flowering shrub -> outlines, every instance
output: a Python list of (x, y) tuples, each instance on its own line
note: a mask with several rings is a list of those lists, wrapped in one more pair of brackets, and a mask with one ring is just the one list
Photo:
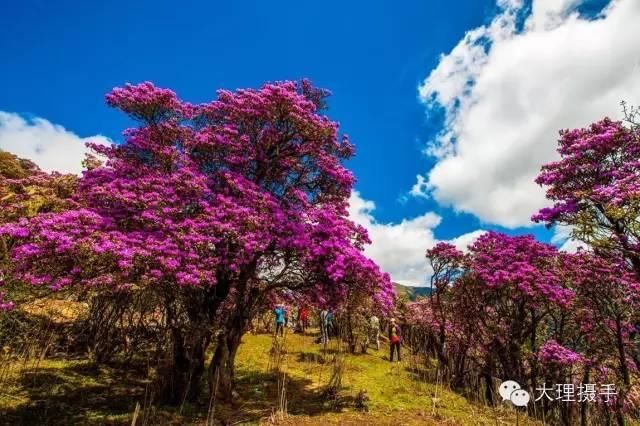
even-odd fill
[[(14, 309), (15, 303), (11, 300), (19, 293), (25, 293), (25, 287), (13, 278), (13, 263), (10, 258), (9, 251), (16, 239), (28, 237), (27, 219), (43, 212), (58, 212), (73, 206), (71, 195), (75, 187), (76, 177), (72, 175), (64, 175), (57, 173), (46, 173), (40, 170), (35, 164), (28, 160), (21, 159), (10, 153), (0, 150), (0, 226), (4, 226), (5, 230), (4, 235), (0, 235), (0, 287), (5, 288), (0, 293), (0, 311)], [(34, 245), (22, 247), (23, 251), (37, 254), (38, 250)]]

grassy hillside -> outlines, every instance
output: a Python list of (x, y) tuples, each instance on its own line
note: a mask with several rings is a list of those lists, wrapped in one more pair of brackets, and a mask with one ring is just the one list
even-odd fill
[[(515, 412), (505, 408), (493, 410), (486, 407), (472, 404), (459, 395), (431, 384), (416, 380), (407, 360), (400, 363), (389, 363), (386, 345), (380, 351), (370, 350), (368, 354), (346, 355), (344, 361), (343, 388), (337, 399), (341, 413), (335, 413), (333, 400), (322, 393), (329, 380), (333, 369), (337, 343), (332, 341), (325, 354), (319, 345), (313, 343), (311, 337), (290, 334), (285, 338), (287, 354), (281, 368), (287, 377), (287, 387), (288, 417), (276, 423), (296, 425), (352, 424), (375, 425), (480, 425), (515, 424)], [(276, 405), (275, 385), (273, 381), (256, 380), (256, 370), (263, 371), (267, 369), (272, 338), (266, 335), (247, 336), (239, 354), (239, 377), (242, 388), (253, 391), (255, 396), (246, 398), (254, 403), (258, 400), (264, 401), (263, 416)], [(367, 413), (356, 407), (357, 396), (363, 389), (368, 396)]]
[[(318, 344), (313, 343), (314, 337), (289, 333), (282, 342), (280, 373), (275, 372), (277, 354), (272, 351), (272, 336), (262, 334), (245, 336), (238, 354), (237, 374), (239, 398), (233, 406), (214, 405), (214, 416), (223, 424), (344, 425), (495, 425), (515, 424), (515, 411), (505, 407), (494, 410), (470, 403), (455, 393), (416, 379), (409, 360), (393, 364), (386, 360), (386, 347), (361, 355), (345, 355), (342, 362), (336, 364), (337, 342), (332, 342), (324, 352)], [(48, 360), (44, 359), (0, 364), (0, 424), (56, 425), (63, 424), (130, 425), (137, 403), (141, 406), (136, 424), (206, 424), (208, 407), (206, 401), (199, 405), (185, 405), (182, 410), (157, 407), (144, 402), (154, 399), (144, 369), (124, 371), (120, 365), (92, 369), (86, 360)], [(325, 393), (336, 365), (343, 366), (341, 391), (334, 395)], [(277, 412), (277, 407), (286, 401), (286, 415)]]
[(431, 289), (430, 287), (415, 287), (407, 286), (397, 283), (393, 283), (397, 295), (401, 297), (405, 297), (410, 300), (414, 300), (418, 297), (425, 297), (430, 295)]

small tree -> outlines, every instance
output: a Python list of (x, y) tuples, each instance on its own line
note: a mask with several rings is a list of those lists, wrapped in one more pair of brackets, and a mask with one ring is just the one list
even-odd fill
[(465, 259), (464, 254), (451, 244), (445, 243), (439, 243), (434, 247), (426, 251), (426, 256), (434, 273), (430, 277), (431, 290), (430, 295), (431, 313), (435, 322), (436, 332), (436, 353), (440, 362), (447, 366), (449, 362), (445, 349), (447, 327), (450, 326), (452, 320), (446, 307), (446, 302), (453, 284), (462, 272)]

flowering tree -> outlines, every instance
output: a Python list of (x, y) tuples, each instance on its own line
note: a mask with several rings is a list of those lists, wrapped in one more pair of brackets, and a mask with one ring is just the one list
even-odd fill
[[(480, 344), (478, 353), (482, 354), (485, 377), (498, 373), (505, 377), (514, 377), (523, 382), (530, 381), (535, 383), (536, 365), (527, 354), (536, 352), (540, 330), (545, 328), (545, 324), (555, 307), (567, 307), (574, 293), (558, 279), (553, 268), (556, 251), (554, 247), (538, 242), (531, 236), (512, 237), (491, 232), (480, 237), (470, 248), (472, 259), (470, 268), (471, 275), (460, 288), (462, 300), (478, 299), (479, 303), (475, 309), (468, 302), (462, 305), (462, 309), (472, 309), (471, 321), (476, 321)], [(473, 324), (469, 322), (467, 330), (471, 330)]]
[(168, 383), (173, 402), (197, 396), (206, 348), (215, 338), (216, 348), (210, 369), (210, 384), (222, 398), (232, 395), (234, 357), (244, 332), (270, 292), (282, 289), (310, 293), (330, 304), (346, 296), (348, 289), (356, 285), (389, 304), (393, 295), (389, 279), (361, 252), (368, 239), (365, 231), (348, 219), (347, 204), (354, 178), (341, 162), (354, 152), (346, 137), (339, 137), (337, 124), (319, 113), (327, 93), (304, 81), (267, 84), (258, 90), (219, 91), (217, 100), (198, 106), (182, 101), (170, 90), (156, 88), (150, 83), (114, 89), (106, 98), (108, 104), (122, 110), (141, 125), (125, 131), (125, 143), (108, 147), (93, 145), (93, 150), (107, 158), (105, 165), (85, 172), (74, 197), (78, 207), (61, 213), (39, 215), (30, 221), (3, 227), (2, 233), (23, 239), (12, 252), (20, 279), (55, 289), (73, 285), (126, 289), (137, 288), (154, 293), (162, 302), (163, 315), (171, 331), (173, 363)]
[[(633, 350), (629, 339), (639, 319), (634, 315), (638, 293), (637, 283), (640, 278), (640, 230), (638, 220), (640, 213), (640, 128), (637, 124), (637, 111), (625, 109), (627, 123), (613, 121), (607, 118), (592, 124), (587, 128), (561, 131), (558, 148), (560, 160), (543, 166), (536, 182), (547, 187), (547, 197), (554, 202), (553, 206), (539, 211), (532, 219), (550, 226), (558, 224), (572, 227), (573, 237), (586, 243), (597, 256), (584, 254), (575, 257), (565, 264), (563, 273), (572, 275), (575, 282), (578, 299), (576, 305), (580, 330), (588, 341), (586, 346), (588, 366), (602, 365), (613, 353), (617, 354), (615, 376), (623, 384), (622, 394), (628, 392), (631, 380), (629, 354)], [(617, 411), (619, 424), (622, 420), (620, 404)]]
[[(600, 408), (606, 412), (614, 408), (619, 422), (623, 420), (623, 411), (635, 409), (635, 402), (628, 402), (637, 368), (633, 359), (635, 352), (632, 338), (638, 318), (638, 303), (640, 299), (640, 286), (634, 272), (623, 259), (617, 260), (583, 251), (574, 254), (559, 252), (555, 247), (538, 242), (531, 236), (512, 237), (490, 231), (476, 240), (465, 255), (447, 244), (441, 244), (427, 251), (434, 273), (432, 280), (435, 288), (432, 298), (425, 298), (409, 304), (407, 311), (410, 324), (442, 339), (431, 343), (435, 351), (441, 350), (453, 385), (458, 388), (476, 383), (474, 377), (484, 380), (487, 400), (493, 401), (493, 378), (513, 379), (527, 388), (536, 389), (544, 383), (588, 383), (592, 378), (604, 383), (616, 383), (619, 397), (614, 404), (599, 400)], [(558, 414), (569, 424), (574, 410), (568, 406), (558, 408)], [(586, 419), (589, 408), (582, 403), (580, 415)], [(543, 401), (545, 411), (557, 409)], [(446, 342), (445, 348), (440, 349), (440, 341)]]
[(531, 218), (536, 222), (543, 222), (550, 226), (557, 224), (572, 226), (574, 238), (584, 241), (600, 254), (627, 260), (639, 278), (640, 276), (640, 226), (638, 220), (640, 213), (640, 128), (633, 126), (629, 127), (620, 122), (605, 119), (583, 129), (561, 131), (558, 149), (561, 159), (543, 166), (535, 182), (547, 187), (547, 197), (555, 203), (552, 207), (542, 209)]
[(540, 331), (544, 329), (551, 313), (559, 307), (568, 307), (574, 296), (574, 292), (560, 280), (555, 272), (556, 248), (537, 242), (531, 236), (513, 237), (489, 231), (469, 247), (469, 253), (465, 255), (449, 244), (440, 244), (426, 252), (434, 272), (432, 280), (435, 289), (427, 307), (427, 300), (420, 301), (409, 307), (409, 312), (430, 316), (421, 321), (438, 336), (436, 347), (439, 359), (453, 371), (453, 379), (456, 386), (462, 385), (470, 363), (478, 376), (483, 377), (487, 385), (487, 398), (492, 401), (491, 382), (493, 376), (498, 375), (524, 382), (535, 377), (535, 360), (527, 354), (536, 353)]
[[(76, 180), (75, 176), (56, 173), (49, 174), (42, 171), (31, 161), (19, 158), (10, 153), (0, 150), (0, 225), (20, 221), (44, 212), (59, 211), (69, 208), (72, 202), (70, 197), (73, 192)], [(14, 243), (14, 239), (4, 235), (0, 235), (0, 287), (15, 289), (18, 283), (10, 279), (10, 273), (13, 265), (9, 257), (9, 251)], [(14, 302), (8, 299), (5, 291), (0, 291), (0, 311), (14, 308)]]
[(436, 353), (440, 362), (448, 365), (448, 359), (445, 353), (446, 332), (449, 325), (456, 319), (449, 318), (450, 314), (446, 308), (445, 304), (445, 300), (448, 296), (452, 285), (457, 277), (462, 273), (465, 260), (465, 256), (453, 245), (446, 243), (440, 243), (426, 252), (426, 256), (434, 273), (430, 277), (431, 290), (430, 297), (430, 309), (434, 322), (436, 338)]
[(561, 272), (563, 279), (571, 283), (576, 295), (572, 308), (572, 321), (576, 322), (578, 329), (574, 333), (580, 338), (570, 343), (572, 347), (577, 348), (590, 365), (615, 364), (619, 382), (627, 386), (631, 384), (630, 371), (632, 363), (630, 356), (634, 351), (630, 337), (635, 330), (634, 324), (638, 321), (637, 311), (640, 300), (640, 286), (633, 272), (626, 270), (624, 260), (616, 262), (585, 252), (573, 254), (564, 254), (563, 265)]
[[(486, 389), (492, 389), (491, 377), (516, 380), (526, 387), (535, 389), (544, 382), (575, 384), (578, 380), (587, 384), (592, 379), (617, 384), (618, 396), (616, 400), (598, 399), (598, 414), (615, 412), (617, 424), (624, 424), (624, 411), (637, 412), (635, 383), (638, 377), (637, 350), (632, 337), (638, 333), (638, 303), (640, 299), (640, 202), (640, 127), (637, 123), (637, 111), (632, 109), (625, 124), (605, 119), (587, 128), (561, 132), (559, 146), (560, 160), (544, 166), (536, 182), (547, 187), (547, 197), (555, 203), (532, 217), (534, 221), (572, 227), (574, 237), (588, 244), (592, 250), (581, 250), (574, 254), (559, 252), (555, 247), (538, 242), (531, 236), (512, 237), (492, 232), (485, 234), (469, 247), (469, 254), (463, 255), (450, 246), (442, 244), (426, 252), (434, 272), (432, 279), (435, 289), (431, 304), (423, 299), (408, 306), (412, 323), (431, 332), (439, 329), (448, 345), (447, 358), (456, 360), (452, 365), (454, 386), (465, 384), (459, 377), (478, 376), (485, 378)], [(569, 405), (556, 409), (565, 424), (571, 423), (574, 410)], [(590, 408), (583, 402), (580, 408), (581, 420), (585, 422)], [(543, 412), (555, 409), (544, 401)], [(487, 400), (492, 401), (491, 392), (487, 392)]]

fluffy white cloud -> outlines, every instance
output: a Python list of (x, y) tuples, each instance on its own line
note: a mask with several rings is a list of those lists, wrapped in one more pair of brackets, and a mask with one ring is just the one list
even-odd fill
[[(432, 212), (428, 212), (420, 216), (410, 219), (405, 219), (398, 223), (379, 223), (372, 214), (376, 207), (372, 201), (363, 199), (358, 192), (354, 191), (351, 196), (349, 213), (351, 218), (368, 230), (372, 244), (366, 248), (366, 254), (379, 264), (384, 271), (389, 273), (394, 281), (406, 285), (424, 285), (430, 273), (425, 256), (425, 251), (437, 243), (433, 230), (441, 223), (442, 217)], [(485, 231), (475, 231), (460, 236), (450, 242), (458, 247), (463, 249)]]
[(620, 116), (619, 101), (626, 100), (633, 104), (640, 104), (640, 50), (636, 47), (640, 34), (640, 0), (613, 0), (597, 18), (580, 17), (575, 11), (581, 0), (534, 0), (522, 28), (518, 29), (518, 21), (525, 12), (523, 0), (498, 0), (501, 11), (490, 24), (469, 31), (450, 53), (442, 56), (439, 63), (419, 88), (420, 98), (431, 107), (443, 107), (446, 117), (444, 130), (426, 151), (437, 158), (437, 164), (416, 182), (411, 191), (413, 196), (432, 196), (440, 203), (477, 216), (484, 221), (509, 227), (530, 226), (530, 216), (546, 204), (543, 191), (533, 181), (541, 165), (556, 158), (557, 131), (564, 128), (582, 127), (605, 116)]
[(20, 157), (32, 160), (42, 169), (46, 171), (52, 171), (67, 172), (79, 174), (82, 169), (81, 163), (87, 151), (85, 143), (89, 141), (102, 144), (112, 143), (109, 139), (100, 135), (82, 138), (60, 126), (52, 123), (42, 118), (36, 118), (28, 120), (17, 114), (0, 111), (0, 149), (10, 152)]
[(475, 242), (477, 238), (486, 233), (488, 231), (480, 230), (476, 230), (459, 236), (454, 239), (447, 241), (457, 247), (460, 251), (467, 252), (468, 250), (468, 246)]
[(554, 228), (554, 235), (552, 236), (551, 243), (553, 244), (560, 245), (559, 250), (571, 253), (575, 253), (579, 248), (587, 249), (588, 247), (585, 243), (571, 238), (571, 234), (572, 230), (570, 226), (560, 225)]

